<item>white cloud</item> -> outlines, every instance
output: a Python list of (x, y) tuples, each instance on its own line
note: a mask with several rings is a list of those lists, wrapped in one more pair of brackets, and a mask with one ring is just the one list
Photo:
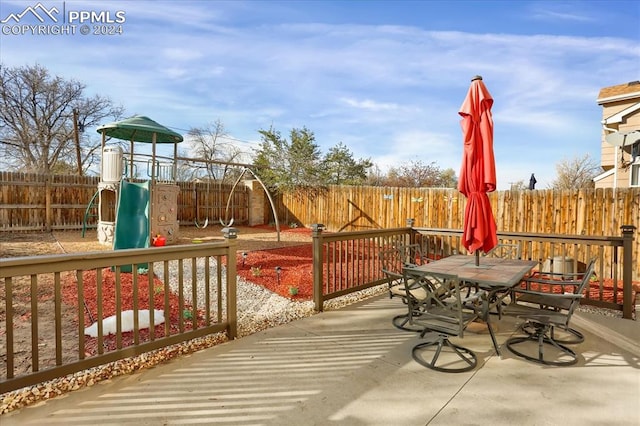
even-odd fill
[(187, 50), (183, 48), (172, 47), (163, 49), (161, 53), (165, 57), (161, 59), (171, 62), (174, 61), (179, 62), (190, 61), (194, 61), (199, 59), (203, 56), (202, 52), (191, 50)]
[[(457, 170), (461, 148), (458, 110), (474, 75), (481, 74), (495, 100), (494, 115), (499, 177), (508, 182), (526, 178), (535, 170), (539, 183), (553, 178), (556, 159), (561, 153), (588, 152), (599, 155), (601, 109), (595, 101), (600, 88), (639, 79), (640, 40), (615, 37), (511, 33), (496, 24), (493, 32), (481, 33), (459, 30), (439, 31), (390, 21), (388, 25), (370, 24), (327, 23), (311, 20), (297, 22), (297, 14), (286, 15), (297, 4), (230, 2), (73, 2), (73, 7), (112, 8), (118, 3), (128, 16), (122, 37), (3, 37), (0, 59), (5, 66), (21, 66), (37, 62), (59, 75), (85, 82), (88, 93), (106, 95), (125, 106), (128, 112), (145, 114), (167, 126), (186, 129), (221, 119), (231, 134), (243, 140), (260, 140), (256, 130), (273, 126), (285, 134), (293, 127), (306, 126), (314, 132), (323, 151), (342, 141), (359, 157), (368, 157), (382, 166), (417, 159)], [(567, 12), (552, 8), (545, 16)], [(557, 15), (573, 23), (581, 20)]]
[(381, 111), (398, 110), (400, 105), (389, 103), (377, 102), (369, 99), (359, 100), (354, 99), (350, 98), (342, 98), (339, 100), (351, 107), (359, 109), (375, 111)]

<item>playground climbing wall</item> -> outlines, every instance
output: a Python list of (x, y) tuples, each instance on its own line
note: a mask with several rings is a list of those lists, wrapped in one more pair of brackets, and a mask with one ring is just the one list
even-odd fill
[(153, 206), (152, 210), (151, 225), (151, 236), (161, 235), (166, 238), (167, 243), (171, 243), (176, 241), (178, 236), (179, 224), (177, 214), (177, 209), (179, 186), (172, 184), (157, 184), (152, 188), (151, 195), (151, 202)]

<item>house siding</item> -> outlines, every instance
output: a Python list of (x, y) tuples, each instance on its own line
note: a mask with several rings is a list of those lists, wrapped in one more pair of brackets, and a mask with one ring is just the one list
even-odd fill
[[(601, 155), (600, 164), (605, 171), (616, 168), (617, 172), (594, 183), (596, 188), (606, 188), (611, 187), (626, 188), (630, 186), (630, 168), (622, 165), (621, 161), (624, 157), (627, 162), (631, 160), (631, 147), (626, 147), (623, 154), (619, 147), (615, 147), (606, 142), (605, 135), (610, 133), (603, 128), (601, 135)], [(602, 115), (603, 121), (640, 102), (639, 84), (628, 83), (601, 89), (597, 102), (602, 105), (603, 111)], [(623, 118), (621, 122), (607, 124), (606, 128), (616, 129), (620, 132), (628, 132), (640, 129), (640, 109)]]

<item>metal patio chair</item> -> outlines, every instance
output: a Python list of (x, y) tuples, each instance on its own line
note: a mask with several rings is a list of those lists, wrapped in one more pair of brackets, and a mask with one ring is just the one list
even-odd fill
[[(403, 274), (403, 269), (408, 266), (414, 266), (422, 263), (422, 257), (419, 244), (410, 244), (408, 245), (400, 245), (380, 252), (379, 257), (381, 264), (381, 269), (387, 278), (389, 286), (389, 298), (400, 297), (406, 305), (407, 302), (407, 295), (404, 287)], [(393, 317), (392, 322), (395, 327), (405, 331), (418, 332), (422, 330), (406, 326), (411, 321), (407, 313)]]
[(462, 372), (469, 371), (475, 368), (477, 364), (477, 357), (474, 352), (450, 341), (449, 337), (454, 336), (463, 337), (464, 331), (470, 323), (484, 315), (482, 311), (486, 305), (486, 292), (481, 290), (468, 297), (462, 297), (463, 288), (457, 275), (428, 273), (406, 269), (404, 273), (405, 289), (407, 296), (409, 315), (411, 325), (422, 329), (420, 337), (428, 340), (414, 346), (412, 350), (412, 356), (415, 361), (428, 368), (442, 372)]
[(389, 294), (390, 298), (397, 297), (405, 298), (405, 294), (403, 286), (403, 268), (407, 266), (418, 265), (422, 264), (423, 260), (419, 244), (409, 244), (407, 245), (399, 245), (379, 252), (379, 257), (381, 264), (381, 270), (389, 280)]
[(495, 247), (485, 254), (485, 256), (490, 257), (494, 257), (510, 259), (520, 259), (521, 257), (520, 244), (499, 243)]
[[(526, 335), (512, 337), (506, 341), (507, 348), (516, 355), (537, 363), (560, 366), (576, 364), (577, 360), (576, 352), (565, 345), (581, 343), (584, 339), (582, 333), (570, 327), (571, 317), (579, 304), (594, 272), (596, 259), (589, 262), (584, 273), (580, 274), (579, 279), (566, 279), (569, 274), (563, 273), (559, 279), (552, 273), (538, 274), (525, 280), (526, 288), (514, 288), (514, 301), (503, 310), (505, 315), (515, 316), (524, 320), (519, 329)], [(553, 291), (553, 287), (560, 288), (559, 294)], [(537, 348), (531, 348), (531, 343), (537, 344)], [(529, 352), (525, 350), (529, 345)]]

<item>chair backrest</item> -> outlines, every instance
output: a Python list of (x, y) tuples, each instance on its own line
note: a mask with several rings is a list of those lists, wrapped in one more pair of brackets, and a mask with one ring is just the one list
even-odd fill
[(488, 257), (493, 257), (509, 259), (520, 259), (521, 255), (520, 244), (510, 244), (502, 243), (497, 245), (485, 255)]
[[(546, 315), (550, 310), (554, 313), (548, 317), (548, 321), (567, 326), (575, 309), (579, 306), (583, 293), (587, 290), (595, 269), (596, 258), (592, 258), (588, 264), (584, 273), (580, 279), (573, 280), (565, 279), (545, 279), (531, 278), (529, 282), (546, 287), (533, 290), (529, 289), (523, 290), (521, 295), (517, 299), (517, 303), (524, 303), (530, 305), (537, 305), (541, 307), (536, 314)], [(556, 288), (560, 287), (564, 296), (555, 292), (552, 287)]]
[(392, 278), (401, 278), (403, 273), (403, 267), (421, 264), (421, 259), (422, 259), (420, 247), (418, 244), (410, 244), (408, 245), (399, 245), (379, 252), (379, 258), (381, 262), (381, 266), (383, 273)]
[[(590, 261), (587, 266), (581, 281), (580, 281), (578, 285), (574, 287), (573, 293), (577, 295), (583, 295), (585, 291), (589, 291), (588, 290), (590, 282), (595, 270), (595, 265), (597, 258), (593, 257)], [(574, 298), (571, 303), (567, 310), (568, 320), (571, 316), (580, 303), (580, 298)]]
[(414, 323), (432, 331), (445, 333), (449, 335), (462, 336), (467, 324), (478, 317), (477, 313), (468, 310), (464, 307), (460, 280), (457, 275), (426, 272), (409, 269), (405, 269), (403, 274), (410, 314)]
[(398, 250), (394, 246), (394, 248), (383, 250), (378, 253), (379, 258), (381, 263), (381, 269), (384, 274), (389, 278), (398, 279), (402, 277), (402, 264), (400, 256)]
[(404, 245), (401, 245), (397, 247), (401, 257), (404, 266), (419, 265), (423, 264), (423, 260), (421, 248), (419, 244), (408, 244)]

